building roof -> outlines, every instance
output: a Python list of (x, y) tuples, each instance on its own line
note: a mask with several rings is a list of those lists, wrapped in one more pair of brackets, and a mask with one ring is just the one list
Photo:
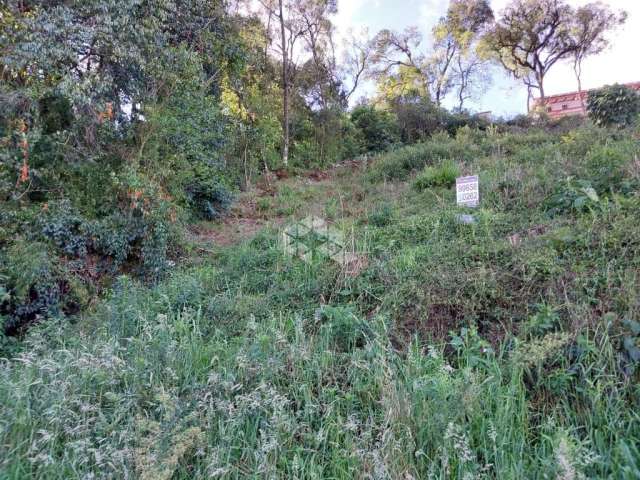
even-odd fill
[[(545, 97), (544, 102), (546, 104), (550, 104), (575, 100), (580, 98), (580, 92), (576, 91), (571, 92), (547, 96)], [(640, 90), (640, 82), (633, 82), (631, 83), (624, 84), (624, 86), (631, 88), (635, 90)], [(588, 92), (597, 90), (599, 89), (588, 89), (581, 92), (583, 97), (587, 97)], [(534, 99), (534, 104), (540, 104), (542, 99), (538, 97)]]

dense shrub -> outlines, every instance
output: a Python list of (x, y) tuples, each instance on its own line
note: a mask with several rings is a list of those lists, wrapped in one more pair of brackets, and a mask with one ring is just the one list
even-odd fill
[(615, 84), (589, 93), (587, 107), (590, 117), (597, 125), (606, 126), (615, 126), (622, 127), (632, 125), (637, 121), (640, 114), (640, 94), (632, 89), (623, 85)]
[(364, 105), (355, 108), (351, 114), (351, 120), (358, 131), (360, 138), (362, 153), (373, 152), (382, 152), (387, 150), (392, 146), (399, 142), (398, 126), (392, 114), (387, 111), (376, 109), (375, 107)]
[(433, 187), (443, 187), (448, 188), (454, 185), (456, 181), (456, 178), (460, 176), (460, 170), (454, 162), (450, 161), (446, 161), (437, 166), (427, 166), (416, 178), (413, 185), (416, 190), (421, 191)]
[(376, 161), (369, 173), (369, 177), (372, 181), (389, 180), (399, 180), (407, 178), (412, 171), (436, 164), (444, 160), (450, 160), (458, 162), (468, 161), (482, 154), (481, 146), (463, 141), (457, 141), (449, 137), (446, 133), (441, 132), (434, 135), (430, 141), (423, 143), (402, 147), (379, 157)]
[(53, 134), (68, 129), (72, 126), (74, 119), (71, 102), (65, 97), (61, 95), (50, 95), (39, 100), (39, 113), (43, 131), (44, 134)]
[(446, 124), (448, 115), (446, 111), (438, 107), (432, 102), (428, 100), (420, 100), (418, 101), (411, 101), (401, 102), (393, 106), (393, 110), (396, 115), (402, 142), (406, 144), (411, 144), (426, 140), (429, 137), (436, 132), (444, 129)]
[(30, 241), (23, 238), (17, 238), (14, 243), (0, 252), (0, 270), (2, 297), (0, 301), (0, 314), (5, 318), (1, 327), (6, 335), (13, 335), (23, 332), (26, 327), (49, 317), (62, 315), (64, 313), (77, 313), (86, 300), (84, 290), (56, 257), (46, 244)]
[(232, 202), (233, 198), (228, 186), (223, 185), (220, 181), (220, 174), (213, 169), (204, 166), (194, 169), (193, 175), (185, 181), (185, 191), (188, 203), (196, 218), (211, 220), (217, 219), (227, 212)]

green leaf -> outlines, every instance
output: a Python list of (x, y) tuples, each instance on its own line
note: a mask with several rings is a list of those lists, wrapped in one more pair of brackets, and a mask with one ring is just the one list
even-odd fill
[(636, 362), (640, 361), (640, 349), (636, 346), (634, 338), (627, 337), (624, 341), (624, 346), (632, 361)]
[(591, 187), (585, 187), (581, 189), (584, 194), (592, 201), (594, 202), (598, 202), (599, 201), (599, 197), (596, 191)]

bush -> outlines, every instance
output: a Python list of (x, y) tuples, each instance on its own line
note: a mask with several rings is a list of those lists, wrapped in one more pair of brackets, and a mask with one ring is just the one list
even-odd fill
[(367, 220), (368, 224), (372, 225), (376, 227), (384, 227), (392, 223), (394, 214), (391, 205), (386, 203), (377, 207), (376, 209), (369, 213)]
[(354, 109), (351, 115), (351, 120), (359, 132), (362, 153), (373, 152), (382, 152), (387, 150), (400, 140), (398, 132), (398, 128), (393, 115), (386, 111), (379, 110), (372, 106), (359, 106)]
[(457, 141), (449, 137), (446, 133), (441, 132), (434, 135), (429, 142), (399, 148), (380, 157), (376, 162), (369, 175), (370, 181), (391, 180), (402, 180), (407, 178), (411, 171), (424, 168), (425, 166), (437, 164), (444, 160), (468, 161), (482, 154), (481, 149), (476, 145), (471, 145), (464, 141)]
[(615, 142), (593, 147), (587, 155), (586, 160), (587, 171), (598, 193), (605, 194), (612, 192), (628, 193), (633, 187), (631, 179), (627, 177), (626, 167), (638, 152), (638, 148), (635, 142)]
[(414, 188), (419, 191), (421, 191), (433, 187), (440, 187), (449, 188), (455, 184), (456, 178), (460, 176), (460, 170), (456, 164), (450, 161), (447, 161), (438, 166), (427, 167), (418, 175), (413, 184)]
[(402, 141), (409, 144), (423, 141), (438, 131), (444, 129), (449, 115), (445, 110), (438, 107), (429, 100), (422, 100), (415, 102), (411, 101), (399, 103), (393, 107), (398, 120), (398, 124)]
[(65, 270), (45, 244), (18, 239), (0, 255), (0, 313), (4, 319), (2, 327), (6, 335), (15, 335), (23, 332), (26, 327), (42, 319), (67, 313), (74, 313), (78, 311), (83, 296), (77, 284)]
[(60, 131), (69, 129), (72, 125), (74, 120), (73, 116), (72, 105), (66, 97), (58, 95), (50, 95), (39, 100), (39, 108), (40, 120), (42, 124), (43, 134), (53, 134)]
[(583, 212), (591, 210), (597, 207), (600, 201), (600, 197), (589, 181), (577, 179), (569, 178), (564, 183), (557, 186), (555, 193), (546, 200), (547, 211), (550, 216), (555, 216), (571, 212)]
[(432, 159), (427, 157), (429, 147), (423, 144), (407, 146), (393, 151), (381, 157), (374, 166), (369, 175), (372, 181), (387, 180), (401, 180), (407, 177), (412, 170), (422, 167), (428, 163)]
[(221, 184), (220, 180), (220, 175), (212, 168), (204, 166), (199, 166), (195, 171), (192, 177), (186, 181), (185, 190), (188, 203), (194, 214), (197, 218), (209, 220), (217, 219), (227, 212), (231, 205), (233, 198), (228, 188)]
[(599, 90), (590, 93), (588, 97), (587, 107), (590, 117), (597, 125), (604, 126), (613, 126), (624, 127), (634, 124), (637, 120), (640, 113), (640, 95), (634, 90), (623, 85), (615, 84), (617, 85), (607, 86)]
[(66, 255), (72, 257), (84, 257), (87, 253), (87, 247), (89, 226), (85, 219), (76, 212), (68, 201), (61, 201), (49, 205), (45, 217), (40, 219), (42, 230), (42, 234), (48, 239)]

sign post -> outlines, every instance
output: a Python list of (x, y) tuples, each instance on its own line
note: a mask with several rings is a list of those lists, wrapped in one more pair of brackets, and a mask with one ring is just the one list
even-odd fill
[(457, 205), (460, 206), (472, 207), (473, 208), (478, 207), (480, 198), (479, 195), (479, 179), (477, 175), (475, 176), (460, 177), (456, 179), (456, 187)]

